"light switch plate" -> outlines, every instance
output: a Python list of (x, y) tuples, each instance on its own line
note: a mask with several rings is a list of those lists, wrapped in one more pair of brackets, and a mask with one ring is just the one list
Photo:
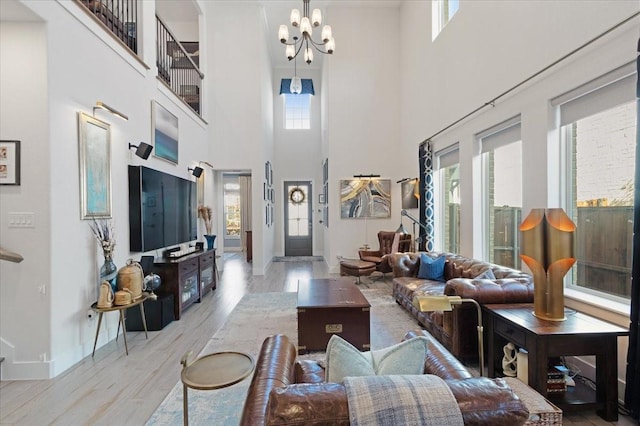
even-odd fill
[(35, 212), (8, 212), (9, 228), (35, 228)]

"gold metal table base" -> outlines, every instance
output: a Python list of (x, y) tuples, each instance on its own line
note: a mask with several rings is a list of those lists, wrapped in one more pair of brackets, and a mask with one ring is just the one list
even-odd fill
[(139, 305), (146, 339), (148, 339), (148, 334), (147, 330), (146, 319), (143, 302), (149, 297), (147, 293), (143, 293), (139, 299), (127, 305), (117, 305), (107, 308), (97, 308), (97, 302), (92, 304), (91, 309), (98, 313), (98, 323), (93, 347), (92, 358), (94, 356), (103, 316), (104, 312), (119, 311), (119, 319), (116, 340), (118, 339), (120, 327), (122, 329), (126, 353), (128, 356), (128, 348), (126, 336), (125, 315), (126, 309)]
[(254, 371), (254, 359), (249, 355), (244, 353), (231, 351), (219, 352), (206, 355), (196, 359), (190, 363), (186, 359), (193, 353), (190, 351), (182, 357), (181, 362), (183, 368), (181, 374), (181, 380), (183, 384), (183, 421), (185, 426), (188, 425), (188, 388), (200, 390), (210, 390), (222, 388), (234, 385), (249, 376)]

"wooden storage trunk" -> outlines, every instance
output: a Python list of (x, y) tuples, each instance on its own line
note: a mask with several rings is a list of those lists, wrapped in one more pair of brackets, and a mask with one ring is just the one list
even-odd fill
[(299, 283), (297, 312), (298, 326), (298, 353), (302, 354), (311, 351), (324, 351), (331, 336), (337, 334), (361, 350), (370, 350), (370, 305), (357, 287), (348, 279), (317, 279)]

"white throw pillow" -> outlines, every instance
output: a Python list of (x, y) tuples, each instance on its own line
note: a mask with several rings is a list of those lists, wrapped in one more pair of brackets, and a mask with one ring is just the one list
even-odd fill
[(333, 335), (327, 345), (325, 378), (327, 382), (341, 383), (344, 377), (351, 377), (381, 375), (400, 375), (423, 374), (428, 340), (424, 337), (418, 336), (387, 348), (373, 351), (361, 352), (355, 347), (337, 335)]

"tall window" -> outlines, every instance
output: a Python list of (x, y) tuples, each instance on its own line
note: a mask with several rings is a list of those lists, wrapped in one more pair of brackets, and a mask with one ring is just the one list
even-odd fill
[(281, 79), (280, 93), (283, 97), (284, 113), (284, 129), (311, 129), (311, 96), (315, 95), (315, 91), (312, 79), (301, 79), (301, 94), (295, 94), (291, 93), (291, 79)]
[(459, 157), (458, 144), (454, 146), (443, 150), (434, 154), (438, 159), (439, 196), (441, 209), (440, 213), (441, 223), (439, 224), (440, 234), (440, 240), (443, 250), (452, 253), (459, 253), (460, 243), (460, 202)]
[(284, 111), (285, 129), (310, 129), (310, 103), (311, 95), (307, 94), (284, 94)]
[(519, 225), (521, 221), (522, 201), (522, 143), (520, 139), (520, 129), (519, 116), (478, 135), (482, 145), (482, 164), (484, 191), (485, 256), (490, 262), (518, 269), (520, 268), (519, 247)]
[(630, 299), (631, 285), (635, 152), (637, 124), (634, 90), (635, 74), (625, 76), (626, 71), (619, 69), (561, 97), (553, 102), (560, 105), (562, 143), (566, 157), (564, 175), (566, 179), (566, 210), (576, 225), (576, 255), (577, 261), (568, 277), (567, 285), (581, 291), (596, 292), (603, 296), (621, 300)]
[(459, 0), (434, 0), (432, 3), (432, 40), (434, 40), (459, 9)]
[(225, 237), (238, 238), (240, 237), (240, 223), (241, 219), (240, 212), (240, 195), (239, 190), (241, 186), (237, 183), (224, 183), (224, 209)]

